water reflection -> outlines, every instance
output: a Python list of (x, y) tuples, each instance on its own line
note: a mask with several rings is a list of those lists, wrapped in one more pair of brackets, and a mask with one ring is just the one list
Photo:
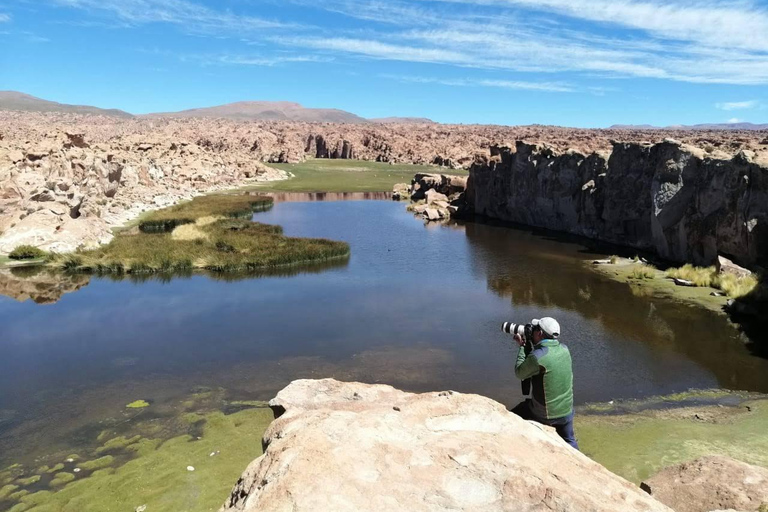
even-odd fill
[[(767, 390), (766, 361), (754, 357), (743, 347), (744, 340), (723, 316), (704, 311), (694, 306), (674, 302), (667, 297), (656, 297), (652, 287), (639, 283), (619, 283), (585, 270), (584, 261), (600, 255), (591, 255), (578, 245), (563, 243), (522, 230), (476, 222), (465, 225), (467, 237), (476, 256), (472, 260), (487, 277), (488, 287), (499, 295), (508, 298), (514, 306), (530, 306), (576, 312), (581, 318), (597, 321), (615, 340), (630, 340), (658, 353), (679, 353), (702, 365), (715, 375), (720, 386), (734, 389)], [(590, 334), (577, 332), (569, 333), (577, 340)], [(573, 258), (576, 252), (583, 253), (581, 258)]]

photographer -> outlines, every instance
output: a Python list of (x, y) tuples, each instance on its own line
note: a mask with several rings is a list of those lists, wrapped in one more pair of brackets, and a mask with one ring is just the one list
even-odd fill
[(573, 427), (573, 377), (571, 356), (567, 347), (559, 343), (560, 327), (556, 319), (548, 318), (536, 319), (531, 322), (531, 342), (530, 353), (526, 353), (526, 341), (517, 331), (513, 336), (519, 347), (515, 370), (516, 377), (522, 380), (531, 379), (531, 398), (524, 400), (511, 411), (527, 420), (531, 420), (554, 427), (559, 435), (574, 448), (578, 449)]

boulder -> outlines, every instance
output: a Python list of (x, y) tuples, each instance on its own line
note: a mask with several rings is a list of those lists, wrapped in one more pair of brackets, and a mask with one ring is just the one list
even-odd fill
[(719, 255), (716, 264), (716, 269), (719, 274), (731, 274), (741, 278), (750, 276), (752, 273), (751, 271), (740, 266), (736, 264), (727, 258)]
[(432, 221), (441, 220), (442, 216), (439, 210), (434, 208), (426, 208), (424, 212), (424, 216), (427, 220)]
[(723, 456), (707, 456), (694, 461), (667, 468), (642, 483), (642, 488), (652, 496), (678, 512), (703, 512), (720, 509), (733, 509), (741, 511), (755, 511), (768, 509), (768, 469), (751, 465)]
[(441, 201), (447, 204), (448, 199), (447, 196), (439, 192), (434, 189), (430, 189), (425, 192), (425, 199), (428, 205), (436, 202)]
[(672, 511), (645, 493), (566, 444), (551, 428), (523, 420), (490, 398), (448, 391), (420, 394), (406, 393), (389, 386), (339, 382), (332, 379), (294, 381), (269, 403), (277, 417), (263, 436), (264, 454), (247, 467), (220, 512), (413, 511), (590, 511), (595, 512)]

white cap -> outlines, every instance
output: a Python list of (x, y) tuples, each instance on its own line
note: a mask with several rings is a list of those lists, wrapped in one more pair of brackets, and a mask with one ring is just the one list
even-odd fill
[(553, 318), (547, 317), (540, 319), (533, 319), (531, 323), (535, 326), (539, 326), (545, 333), (553, 338), (558, 338), (560, 334), (560, 324)]

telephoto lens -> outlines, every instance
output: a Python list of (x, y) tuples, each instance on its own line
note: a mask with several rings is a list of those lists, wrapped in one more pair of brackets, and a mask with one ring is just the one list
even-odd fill
[(518, 334), (522, 336), (525, 334), (524, 325), (507, 322), (502, 323), (502, 331), (506, 333), (511, 335)]

